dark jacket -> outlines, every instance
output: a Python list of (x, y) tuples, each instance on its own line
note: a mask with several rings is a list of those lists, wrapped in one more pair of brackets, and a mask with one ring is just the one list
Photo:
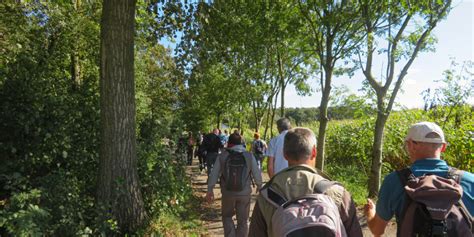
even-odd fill
[(203, 145), (207, 153), (218, 153), (220, 148), (223, 148), (223, 146), (218, 135), (217, 135), (213, 133), (208, 133), (210, 134), (205, 135), (203, 141)]

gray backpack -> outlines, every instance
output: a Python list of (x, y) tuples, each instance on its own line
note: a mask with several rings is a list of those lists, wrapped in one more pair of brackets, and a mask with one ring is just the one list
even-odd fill
[(295, 236), (320, 237), (328, 236), (343, 237), (347, 236), (345, 229), (341, 220), (338, 208), (332, 199), (328, 196), (324, 194), (328, 188), (338, 183), (324, 179), (318, 182), (314, 187), (315, 193), (302, 196), (291, 200), (287, 200), (271, 188), (271, 185), (264, 187), (261, 191), (264, 198), (277, 208), (272, 217), (272, 232), (274, 236), (297, 237)]
[(243, 190), (247, 182), (250, 177), (250, 169), (247, 163), (247, 159), (245, 157), (243, 152), (239, 152), (228, 150), (229, 154), (227, 158), (223, 164), (221, 180), (223, 183), (226, 190), (234, 192), (239, 192)]
[(461, 199), (463, 192), (462, 188), (459, 184), (463, 172), (453, 168), (449, 168), (447, 178), (429, 174), (419, 177), (415, 177), (409, 168), (397, 171), (405, 191), (405, 205), (398, 221), (398, 228), (397, 235), (405, 237), (417, 236), (428, 237), (434, 236), (445, 237), (457, 236), (468, 237), (474, 236), (472, 227), (473, 221), (472, 217), (464, 205)]

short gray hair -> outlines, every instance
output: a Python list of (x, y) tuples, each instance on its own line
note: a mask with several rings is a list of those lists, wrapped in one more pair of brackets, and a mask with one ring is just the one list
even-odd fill
[(317, 141), (314, 133), (308, 128), (298, 127), (299, 128), (290, 129), (285, 136), (284, 141), (284, 145), (283, 152), (285, 156), (289, 159), (296, 161), (300, 161), (308, 159), (311, 157), (313, 148), (316, 146)]
[(277, 120), (277, 127), (279, 131), (280, 132), (291, 129), (291, 124), (289, 119), (287, 118), (279, 118), (281, 119)]

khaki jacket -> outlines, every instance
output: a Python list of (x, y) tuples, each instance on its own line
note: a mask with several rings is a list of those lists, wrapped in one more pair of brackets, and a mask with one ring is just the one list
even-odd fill
[[(286, 168), (275, 175), (272, 180), (271, 185), (272, 189), (277, 192), (288, 200), (291, 200), (304, 195), (314, 193), (315, 184), (323, 179), (324, 174), (307, 165), (299, 165)], [(356, 215), (356, 208), (350, 194), (341, 185), (333, 185), (324, 193), (333, 199), (338, 208), (344, 226), (348, 235), (356, 237), (362, 236), (362, 231)], [(273, 214), (277, 209), (271, 204), (260, 194), (252, 214), (249, 236), (271, 236), (272, 225), (271, 221)]]

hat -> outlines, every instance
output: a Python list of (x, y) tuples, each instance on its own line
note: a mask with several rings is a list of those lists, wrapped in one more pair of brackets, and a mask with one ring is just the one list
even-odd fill
[(406, 137), (405, 140), (411, 140), (419, 142), (434, 143), (446, 143), (442, 129), (436, 124), (431, 122), (422, 122), (414, 124), (410, 127), (410, 128)]

